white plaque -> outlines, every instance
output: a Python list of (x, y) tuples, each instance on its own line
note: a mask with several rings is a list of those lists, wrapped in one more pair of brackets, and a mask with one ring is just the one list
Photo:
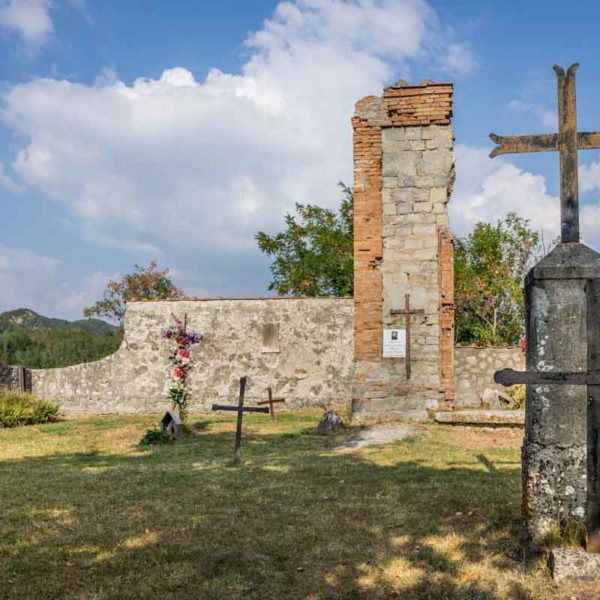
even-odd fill
[(385, 329), (383, 332), (383, 357), (406, 357), (406, 329)]

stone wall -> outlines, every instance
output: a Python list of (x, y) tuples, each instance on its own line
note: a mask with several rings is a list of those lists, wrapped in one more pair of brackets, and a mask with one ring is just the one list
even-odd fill
[[(116, 353), (100, 361), (65, 368), (30, 371), (33, 391), (36, 395), (57, 399), (66, 413), (134, 413), (156, 412), (165, 408), (168, 383), (168, 343), (160, 337), (161, 330), (171, 325), (173, 315), (188, 315), (189, 329), (204, 334), (204, 342), (192, 348), (195, 365), (190, 381), (193, 398), (191, 410), (208, 412), (213, 401), (232, 402), (236, 399), (238, 378), (243, 375), (249, 376), (247, 398), (251, 401), (263, 396), (270, 385), (275, 394), (286, 398), (286, 403), (277, 408), (284, 410), (325, 405), (343, 408), (350, 404), (353, 369), (353, 303), (351, 299), (249, 299), (130, 303), (125, 320), (125, 337), (122, 345)], [(523, 370), (524, 358), (520, 348), (490, 348), (457, 347), (455, 351), (456, 407), (479, 407), (481, 392), (487, 387), (493, 387), (493, 373), (500, 368), (508, 367)], [(17, 385), (16, 367), (6, 367), (0, 374), (12, 388)]]
[(129, 303), (125, 320), (125, 336), (122, 345), (116, 353), (100, 361), (66, 368), (31, 371), (34, 394), (58, 400), (67, 413), (141, 413), (162, 411), (167, 405), (168, 369), (167, 353), (170, 344), (161, 338), (161, 330), (172, 324), (172, 314), (182, 318), (187, 313), (189, 329), (204, 335), (204, 342), (191, 348), (195, 364), (190, 380), (192, 397), (191, 411), (208, 411), (214, 401), (233, 402), (237, 399), (238, 381), (242, 375), (248, 376), (247, 395), (248, 403), (266, 397), (266, 387), (271, 386), (275, 395), (286, 397), (286, 403), (278, 406), (279, 410), (299, 409), (308, 406), (347, 406), (349, 400), (353, 357), (352, 347), (353, 299), (275, 299), (213, 300)]
[(505, 388), (494, 383), (494, 373), (498, 370), (505, 368), (511, 368), (522, 371), (525, 367), (525, 356), (520, 347), (506, 347), (484, 348), (456, 346), (454, 357), (455, 396), (455, 405), (457, 409), (464, 408), (479, 408), (481, 404), (481, 394), (487, 388), (496, 389), (505, 393)]
[[(453, 399), (452, 355), (453, 347), (453, 305), (452, 246), (448, 225), (447, 206), (454, 180), (453, 132), (450, 123), (452, 112), (452, 85), (427, 82), (412, 87), (402, 81), (385, 90), (382, 98), (370, 96), (358, 102), (353, 120), (355, 172), (354, 185), (355, 201), (355, 364), (353, 395), (353, 410), (355, 414), (426, 419), (429, 411), (438, 409), (440, 401)], [(406, 358), (383, 358), (382, 343), (384, 329), (405, 329), (404, 316), (391, 316), (390, 310), (404, 308), (405, 294), (410, 294), (411, 307), (423, 313), (411, 317), (411, 376), (407, 377)]]
[(4, 364), (0, 364), (0, 387), (11, 389), (19, 389), (18, 372), (18, 367), (16, 367)]

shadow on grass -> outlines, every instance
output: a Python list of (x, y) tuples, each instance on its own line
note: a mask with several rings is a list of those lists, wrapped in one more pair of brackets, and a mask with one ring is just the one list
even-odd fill
[[(520, 474), (519, 466), (495, 463), (476, 451), (451, 466), (428, 466), (409, 439), (384, 465), (368, 452), (334, 452), (336, 440), (322, 436), (280, 434), (244, 436), (242, 468), (230, 469), (233, 434), (208, 432), (192, 435), (178, 444), (127, 455), (86, 452), (0, 462), (0, 486), (3, 508), (0, 553), (0, 576), (6, 598), (64, 598), (107, 599), (160, 598), (270, 599), (367, 598), (524, 600), (535, 598), (517, 579), (527, 574), (517, 541)], [(502, 592), (497, 583), (471, 568), (487, 560), (499, 571), (513, 572), (515, 581), (504, 582)]]

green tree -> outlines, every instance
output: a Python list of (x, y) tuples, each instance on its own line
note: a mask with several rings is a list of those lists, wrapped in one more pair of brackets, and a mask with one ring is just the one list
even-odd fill
[(145, 267), (136, 265), (133, 273), (124, 275), (120, 281), (110, 280), (107, 285), (102, 298), (92, 306), (84, 309), (84, 316), (89, 317), (95, 316), (108, 318), (122, 324), (127, 301), (148, 300), (170, 300), (182, 298), (184, 294), (182, 290), (174, 286), (169, 275), (170, 269), (158, 270), (156, 261), (152, 261)]
[(456, 336), (458, 343), (475, 343), (489, 345), (515, 344), (523, 337), (524, 303), (522, 288), (523, 278), (533, 262), (541, 253), (540, 235), (529, 227), (529, 221), (518, 216), (514, 213), (510, 213), (496, 224), (478, 223), (468, 237), (455, 240), (455, 304)]
[(296, 204), (296, 215), (286, 214), (285, 219), (286, 230), (271, 236), (261, 231), (256, 236), (259, 248), (268, 255), (275, 257), (271, 266), (272, 280), (268, 289), (274, 290), (280, 295), (307, 296), (352, 296), (353, 289), (353, 189), (339, 182), (344, 196), (337, 211), (323, 208), (313, 205)]
[(40, 331), (8, 330), (0, 334), (0, 362), (32, 368), (50, 368), (63, 367), (98, 360), (116, 351), (122, 341), (122, 333), (118, 331), (107, 333), (94, 333), (87, 331), (70, 330)]

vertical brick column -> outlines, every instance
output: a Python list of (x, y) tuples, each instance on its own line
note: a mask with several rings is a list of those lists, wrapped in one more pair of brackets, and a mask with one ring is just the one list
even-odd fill
[[(449, 233), (446, 207), (453, 183), (453, 136), (450, 120), (452, 113), (452, 85), (426, 82), (414, 87), (401, 82), (384, 90), (382, 98), (370, 96), (358, 102), (352, 123), (354, 130), (355, 190), (355, 362), (353, 393), (354, 415), (365, 415), (426, 419), (431, 411), (438, 408), (440, 399), (453, 399), (453, 302), (452, 241)], [(411, 378), (406, 378), (406, 363), (404, 358), (383, 358), (383, 329), (405, 328), (404, 318), (390, 315), (390, 310), (404, 308), (404, 294), (410, 294), (412, 306), (423, 313), (411, 318)]]
[(383, 287), (380, 266), (383, 252), (381, 187), (382, 183), (382, 152), (381, 129), (377, 124), (377, 117), (381, 102), (379, 98), (367, 97), (356, 104), (356, 115), (352, 120), (354, 131), (354, 266), (355, 271), (354, 286), (355, 312), (354, 337), (355, 360), (370, 360), (377, 361), (381, 359), (381, 346), (382, 330), (381, 313), (383, 301)]

